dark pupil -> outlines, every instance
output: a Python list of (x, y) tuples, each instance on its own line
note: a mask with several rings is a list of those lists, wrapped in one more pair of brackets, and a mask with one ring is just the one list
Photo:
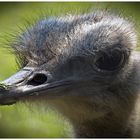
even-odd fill
[(107, 54), (103, 53), (101, 57), (96, 61), (96, 65), (99, 69), (103, 70), (112, 71), (116, 70), (121, 64), (122, 58), (122, 53), (118, 52), (110, 52), (110, 54)]

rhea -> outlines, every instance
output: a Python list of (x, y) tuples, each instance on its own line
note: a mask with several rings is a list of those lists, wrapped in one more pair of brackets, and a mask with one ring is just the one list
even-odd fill
[(11, 104), (21, 100), (36, 100), (48, 103), (55, 107), (65, 116), (70, 120), (74, 127), (75, 137), (136, 137), (135, 126), (136, 119), (138, 98), (140, 89), (140, 55), (135, 50), (137, 43), (137, 39), (136, 32), (133, 26), (133, 24), (123, 18), (113, 14), (98, 11), (98, 12), (80, 15), (68, 15), (60, 17), (51, 17), (43, 19), (39, 21), (17, 37), (16, 41), (12, 45), (19, 62), (21, 69), (19, 72), (1, 83), (0, 96), (0, 104)]

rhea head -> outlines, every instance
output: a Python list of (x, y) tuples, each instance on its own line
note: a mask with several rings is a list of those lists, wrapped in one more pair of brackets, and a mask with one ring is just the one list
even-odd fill
[[(2, 82), (3, 85), (1, 89), (0, 100), (0, 104), (9, 104), (14, 103), (19, 100), (29, 99), (48, 100), (51, 98), (60, 99), (62, 100), (54, 103), (62, 107), (65, 113), (68, 114), (67, 109), (63, 106), (75, 106), (74, 110), (78, 110), (78, 106), (80, 103), (79, 115), (83, 114), (92, 119), (114, 110), (119, 107), (119, 115), (123, 109), (131, 107), (126, 102), (128, 101), (123, 97), (127, 95), (127, 99), (134, 99), (129, 93), (136, 90), (136, 88), (131, 88), (128, 83), (133, 81), (132, 75), (135, 71), (135, 64), (133, 58), (132, 59), (133, 50), (136, 46), (136, 36), (132, 24), (120, 17), (106, 12), (96, 12), (94, 13), (79, 15), (69, 15), (62, 17), (52, 17), (41, 20), (19, 36), (12, 46), (14, 49), (19, 62), (22, 69), (17, 73), (8, 79)], [(126, 110), (124, 117), (122, 114), (123, 120), (125, 120), (128, 112)], [(74, 114), (70, 117), (75, 121)], [(128, 86), (130, 90), (125, 90)], [(85, 108), (90, 112), (85, 111)], [(86, 114), (82, 112), (84, 110)]]
[[(6, 92), (1, 93), (2, 99), (4, 95), (7, 101), (9, 97), (17, 100), (21, 97), (30, 96), (30, 95), (38, 97), (43, 96), (49, 97), (50, 96), (92, 96), (97, 95), (101, 96), (106, 91), (114, 86), (116, 86), (119, 84), (130, 75), (131, 67), (134, 64), (130, 58), (132, 52), (136, 45), (136, 36), (132, 25), (127, 21), (120, 17), (112, 15), (106, 12), (98, 12), (94, 13), (80, 15), (69, 15), (62, 17), (52, 17), (41, 20), (18, 37), (16, 41), (12, 45), (21, 67), (22, 67), (21, 71), (16, 74), (8, 79), (2, 82), (3, 85), (0, 91), (4, 91), (6, 86), (7, 88)], [(5, 101), (0, 101), (6, 103)]]

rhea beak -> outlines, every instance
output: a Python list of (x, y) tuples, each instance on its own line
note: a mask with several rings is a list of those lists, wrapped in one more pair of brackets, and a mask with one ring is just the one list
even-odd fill
[[(16, 102), (22, 98), (30, 96), (38, 96), (46, 94), (51, 94), (51, 91), (57, 90), (59, 87), (60, 89), (67, 86), (71, 84), (71, 82), (66, 80), (57, 81), (49, 82), (45, 81), (45, 75), (47, 80), (49, 75), (48, 72), (44, 71), (40, 71), (38, 72), (35, 68), (29, 67), (25, 67), (20, 71), (15, 74), (9, 78), (5, 80), (0, 83), (1, 84), (0, 89), (0, 104), (3, 105), (7, 105), (16, 103)], [(43, 76), (43, 81), (37, 84), (32, 80), (35, 75), (36, 74), (40, 74), (37, 76)], [(52, 92), (52, 94), (55, 94), (55, 92)]]

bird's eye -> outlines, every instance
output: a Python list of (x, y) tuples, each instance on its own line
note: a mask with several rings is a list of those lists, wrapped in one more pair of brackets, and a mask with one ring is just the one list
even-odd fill
[(123, 65), (125, 61), (125, 55), (122, 51), (116, 50), (112, 50), (114, 51), (102, 52), (101, 54), (98, 59), (97, 59), (95, 63), (95, 67), (100, 71), (109, 71), (109, 72), (118, 70), (118, 69), (122, 68)]

